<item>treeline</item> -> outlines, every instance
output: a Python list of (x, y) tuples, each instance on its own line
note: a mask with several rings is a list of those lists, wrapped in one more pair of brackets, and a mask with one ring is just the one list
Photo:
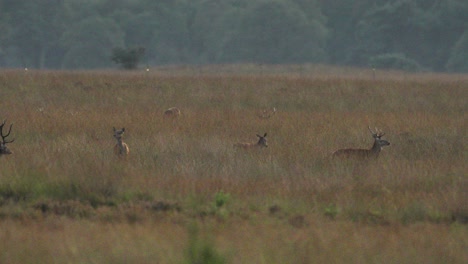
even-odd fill
[(116, 67), (111, 58), (113, 48), (143, 48), (145, 52), (140, 65), (245, 63), (286, 64), (315, 63), (422, 71), (468, 72), (468, 1), (462, 0), (137, 0), (0, 0), (0, 67), (16, 67), (70, 69), (84, 69)]

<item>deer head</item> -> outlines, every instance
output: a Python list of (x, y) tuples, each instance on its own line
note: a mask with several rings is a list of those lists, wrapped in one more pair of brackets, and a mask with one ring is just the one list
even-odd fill
[(257, 133), (257, 137), (259, 137), (259, 141), (258, 141), (257, 145), (261, 147), (268, 147), (267, 141), (266, 136), (267, 138), (267, 133), (263, 133), (265, 134), (262, 136), (258, 134)]
[(7, 134), (4, 134), (3, 129), (4, 126), (6, 122), (6, 120), (4, 120), (2, 124), (0, 126), (0, 134), (2, 138), (2, 140), (0, 143), (0, 155), (7, 154), (12, 154), (12, 153), (8, 148), (6, 145), (6, 144), (14, 142), (15, 139), (7, 141), (6, 139), (10, 134), (13, 124), (11, 124)]
[(114, 126), (113, 128), (114, 136), (117, 140), (121, 140), (123, 135), (125, 132), (125, 128), (120, 129), (122, 130), (117, 130)]
[(376, 128), (375, 131), (376, 129), (375, 133), (370, 127), (370, 125), (368, 128), (372, 135), (375, 141), (374, 144), (374, 148), (378, 148), (380, 150), (383, 146), (387, 146), (391, 144), (386, 140), (380, 138), (386, 134)]

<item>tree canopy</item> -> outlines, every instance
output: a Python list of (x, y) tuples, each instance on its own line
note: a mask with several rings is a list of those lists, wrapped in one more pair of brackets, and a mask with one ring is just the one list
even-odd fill
[(127, 49), (140, 46), (146, 51), (141, 59), (146, 65), (241, 63), (245, 62), (274, 64), (313, 63), (399, 69), (413, 71), (435, 71), (468, 72), (468, 1), (462, 0), (240, 0), (155, 0), (49, 0), (39, 1), (17, 0), (0, 0), (0, 67), (14, 67), (72, 69), (111, 68), (116, 66), (112, 61), (112, 53), (116, 48)]

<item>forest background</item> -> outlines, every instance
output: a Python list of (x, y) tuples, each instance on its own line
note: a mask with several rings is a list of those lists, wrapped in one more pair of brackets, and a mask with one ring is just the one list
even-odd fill
[(0, 0), (0, 67), (16, 68), (21, 67), (40, 69), (93, 69), (118, 67), (111, 61), (112, 49), (140, 47), (146, 51), (140, 63), (147, 66), (175, 64), (190, 64), (194, 65), (248, 63), (271, 64), (327, 64), (415, 71), (468, 72), (468, 1), (462, 0), (288, 0), (125, 0)]

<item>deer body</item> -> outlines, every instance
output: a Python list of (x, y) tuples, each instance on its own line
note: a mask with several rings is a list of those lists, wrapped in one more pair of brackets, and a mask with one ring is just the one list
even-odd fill
[(354, 149), (350, 148), (346, 149), (342, 149), (335, 151), (332, 155), (332, 157), (337, 158), (352, 158), (361, 159), (376, 158), (379, 156), (380, 152), (384, 146), (387, 146), (391, 144), (386, 140), (381, 139), (381, 137), (385, 134), (381, 132), (374, 132), (369, 128), (370, 132), (371, 132), (374, 139), (374, 142), (373, 146), (369, 149)]
[(164, 116), (166, 117), (170, 117), (174, 118), (180, 116), (181, 112), (177, 107), (172, 107), (164, 111)]
[(127, 156), (129, 153), (129, 149), (128, 145), (124, 142), (123, 141), (122, 137), (125, 131), (125, 127), (120, 130), (116, 130), (115, 127), (113, 128), (114, 134), (115, 139), (116, 137), (117, 143), (114, 147), (114, 152), (118, 157)]
[(14, 142), (15, 139), (7, 141), (6, 139), (10, 134), (13, 124), (11, 124), (7, 134), (5, 135), (4, 136), (3, 129), (3, 128), (6, 122), (6, 120), (4, 120), (2, 124), (0, 126), (0, 133), (2, 140), (0, 143), (0, 156), (4, 155), (8, 155), (13, 153), (6, 145), (6, 144)]
[(257, 133), (257, 137), (259, 137), (259, 141), (256, 143), (238, 143), (234, 144), (234, 147), (239, 148), (246, 149), (257, 148), (268, 147), (266, 136), (267, 136), (267, 133), (265, 133), (264, 136), (258, 135)]

